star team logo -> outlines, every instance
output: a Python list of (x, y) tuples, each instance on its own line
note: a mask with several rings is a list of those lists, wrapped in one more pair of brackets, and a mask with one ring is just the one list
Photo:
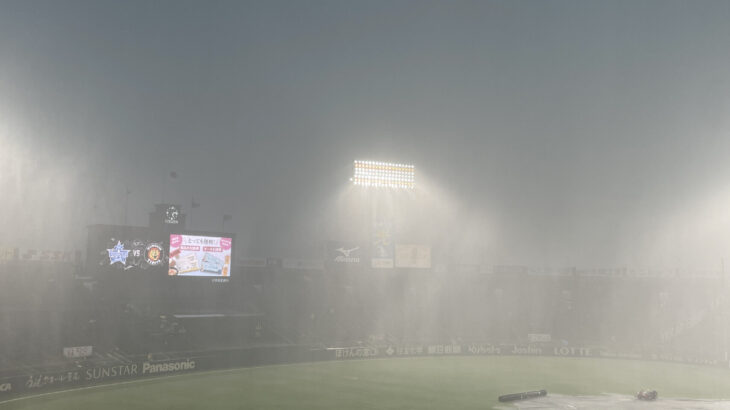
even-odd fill
[(125, 265), (128, 255), (130, 251), (124, 249), (124, 245), (119, 240), (117, 244), (112, 249), (107, 249), (110, 261), (110, 265), (119, 262)]

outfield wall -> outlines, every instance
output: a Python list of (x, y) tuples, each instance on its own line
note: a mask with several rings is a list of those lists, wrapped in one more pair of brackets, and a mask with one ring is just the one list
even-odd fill
[(723, 358), (712, 357), (699, 352), (691, 352), (687, 354), (664, 354), (657, 352), (618, 352), (605, 347), (570, 346), (559, 344), (522, 345), (517, 344), (467, 343), (446, 344), (415, 344), (322, 348), (313, 348), (306, 346), (271, 346), (199, 353), (170, 360), (154, 361), (135, 361), (110, 365), (95, 365), (91, 363), (83, 365), (74, 365), (62, 370), (55, 368), (0, 379), (0, 401), (10, 397), (129, 380), (189, 373), (209, 370), (304, 362), (382, 358), (450, 356), (530, 356), (583, 357), (664, 361), (712, 366), (728, 367), (728, 361)]
[(3, 378), (0, 379), (0, 400), (11, 396), (24, 395), (56, 390), (62, 390), (99, 384), (111, 383), (120, 381), (220, 369), (303, 362), (330, 360), (329, 353), (323, 349), (313, 349), (307, 346), (271, 346), (199, 353), (170, 360), (142, 361), (135, 361), (105, 365), (96, 365), (92, 363), (70, 366), (66, 369), (61, 370), (57, 367), (33, 373)]
[(561, 344), (504, 344), (482, 343), (454, 343), (450, 344), (416, 344), (373, 346), (344, 347), (327, 349), (331, 357), (337, 360), (372, 358), (403, 357), (416, 356), (490, 355), (497, 356), (546, 356), (569, 357), (584, 357), (676, 362), (680, 363), (728, 367), (728, 361), (724, 358), (707, 355), (702, 352), (669, 353), (656, 351), (632, 352), (619, 351), (605, 347), (595, 346), (573, 346)]

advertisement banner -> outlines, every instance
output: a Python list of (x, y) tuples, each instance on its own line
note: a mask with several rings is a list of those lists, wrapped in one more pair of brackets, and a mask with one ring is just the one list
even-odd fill
[(278, 268), (282, 267), (282, 258), (269, 257), (267, 258), (266, 259), (266, 265), (267, 267)]
[[(75, 254), (71, 251), (44, 250), (36, 249), (23, 248), (18, 250), (17, 251), (17, 259), (21, 261), (36, 261), (59, 262), (72, 262)], [(2, 252), (0, 249), (0, 261), (3, 257)], [(6, 256), (13, 256), (9, 251)]]
[(286, 269), (301, 270), (323, 270), (323, 261), (319, 260), (306, 259), (288, 258), (284, 258), (282, 261), (282, 268)]
[(398, 244), (395, 248), (395, 266), (398, 268), (404, 268), (427, 269), (431, 268), (431, 247), (426, 245), (404, 244)]
[(75, 347), (63, 347), (63, 353), (64, 357), (69, 358), (77, 358), (88, 357), (93, 354), (93, 346), (77, 346)]
[(517, 265), (495, 265), (493, 268), (493, 273), (500, 275), (527, 275), (529, 270), (527, 266)]
[(333, 266), (360, 265), (362, 258), (362, 248), (359, 244), (352, 242), (332, 241), (328, 241), (326, 245), (326, 260), (328, 265)]
[(12, 261), (17, 259), (18, 252), (18, 248), (0, 248), (0, 262), (3, 261)]
[(674, 352), (644, 351), (640, 352), (616, 351), (609, 348), (597, 346), (578, 346), (558, 344), (536, 346), (527, 344), (502, 344), (485, 342), (453, 343), (421, 343), (415, 344), (339, 347), (323, 349), (304, 346), (267, 346), (205, 353), (200, 355), (166, 360), (151, 360), (101, 365), (87, 364), (75, 364), (64, 370), (57, 369), (37, 370), (29, 374), (24, 373), (0, 379), (0, 399), (19, 394), (32, 394), (44, 391), (65, 389), (120, 380), (170, 375), (206, 370), (245, 366), (258, 366), (267, 364), (375, 358), (420, 356), (493, 355), (545, 356), (564, 357), (594, 357), (678, 362), (682, 363), (726, 367), (729, 362), (718, 355), (712, 356), (701, 350)]
[(728, 364), (727, 360), (698, 351), (677, 353), (614, 351), (608, 348), (599, 346), (581, 346), (558, 344), (554, 343), (546, 345), (516, 344), (500, 344), (485, 342), (476, 342), (465, 344), (418, 344), (332, 348), (327, 349), (331, 359), (339, 360), (384, 357), (460, 355), (533, 356), (579, 357), (595, 357), (625, 359), (663, 361), (714, 366), (724, 366)]
[(202, 236), (170, 234), (169, 261), (169, 276), (202, 276), (225, 277), (230, 276), (231, 266), (232, 238), (226, 237)]
[(13, 389), (13, 385), (12, 380), (3, 380), (1, 381), (0, 382), (0, 397), (2, 397), (2, 395), (7, 395), (11, 394), (14, 390)]
[(238, 260), (239, 266), (248, 267), (265, 267), (267, 266), (267, 262), (266, 258), (256, 258), (251, 257), (247, 258), (243, 258)]
[(351, 347), (347, 348), (331, 348), (327, 350), (334, 353), (334, 359), (355, 359), (370, 358), (379, 356), (379, 352), (377, 348), (371, 347)]
[(552, 341), (551, 336), (550, 334), (545, 334), (531, 333), (529, 334), (528, 335), (528, 341), (531, 343), (547, 343)]
[(373, 227), (372, 248), (372, 255), (371, 264), (372, 268), (381, 269), (392, 269), (394, 266), (394, 248), (392, 234), (392, 224), (386, 221), (378, 221), (376, 220)]
[(195, 357), (183, 357), (175, 359), (136, 361), (106, 365), (76, 364), (67, 369), (61, 370), (57, 368), (42, 370), (36, 369), (34, 373), (25, 373), (0, 379), (0, 399), (25, 394), (34, 394), (44, 391), (73, 388), (120, 380), (162, 376), (206, 370), (227, 368), (237, 366), (250, 366), (266, 364), (275, 364), (329, 359), (322, 348), (318, 350), (300, 346), (268, 346), (262, 347), (221, 351), (213, 353), (209, 352)]
[(103, 366), (92, 366), (75, 368), (70, 370), (62, 371), (40, 372), (22, 376), (18, 376), (0, 380), (0, 393), (18, 393), (25, 392), (29, 393), (53, 389), (87, 385), (113, 380), (165, 375), (198, 370), (202, 367), (199, 364), (200, 359), (184, 359), (177, 360), (134, 362)]

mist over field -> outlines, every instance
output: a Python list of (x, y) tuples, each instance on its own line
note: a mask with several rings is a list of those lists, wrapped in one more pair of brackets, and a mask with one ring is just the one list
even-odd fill
[[(208, 1), (8, 1), (0, 2), (0, 408), (4, 393), (46, 388), (45, 376), (62, 370), (79, 375), (54, 383), (60, 387), (134, 378), (141, 369), (170, 373), (250, 365), (376, 357), (456, 355), (582, 356), (677, 362), (728, 367), (730, 305), (724, 265), (730, 260), (730, 53), (730, 3), (718, 1)], [(603, 393), (597, 382), (573, 380), (565, 395)], [(725, 388), (680, 390), (676, 379), (667, 379), (670, 391), (700, 398)], [(632, 402), (636, 392), (611, 391)]]

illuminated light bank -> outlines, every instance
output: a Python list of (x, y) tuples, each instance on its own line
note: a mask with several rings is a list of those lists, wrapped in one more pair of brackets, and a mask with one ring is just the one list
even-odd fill
[(393, 163), (374, 161), (369, 161), (355, 160), (353, 166), (353, 175), (351, 179), (354, 185), (370, 187), (381, 187), (403, 189), (415, 189), (415, 167), (409, 164)]

